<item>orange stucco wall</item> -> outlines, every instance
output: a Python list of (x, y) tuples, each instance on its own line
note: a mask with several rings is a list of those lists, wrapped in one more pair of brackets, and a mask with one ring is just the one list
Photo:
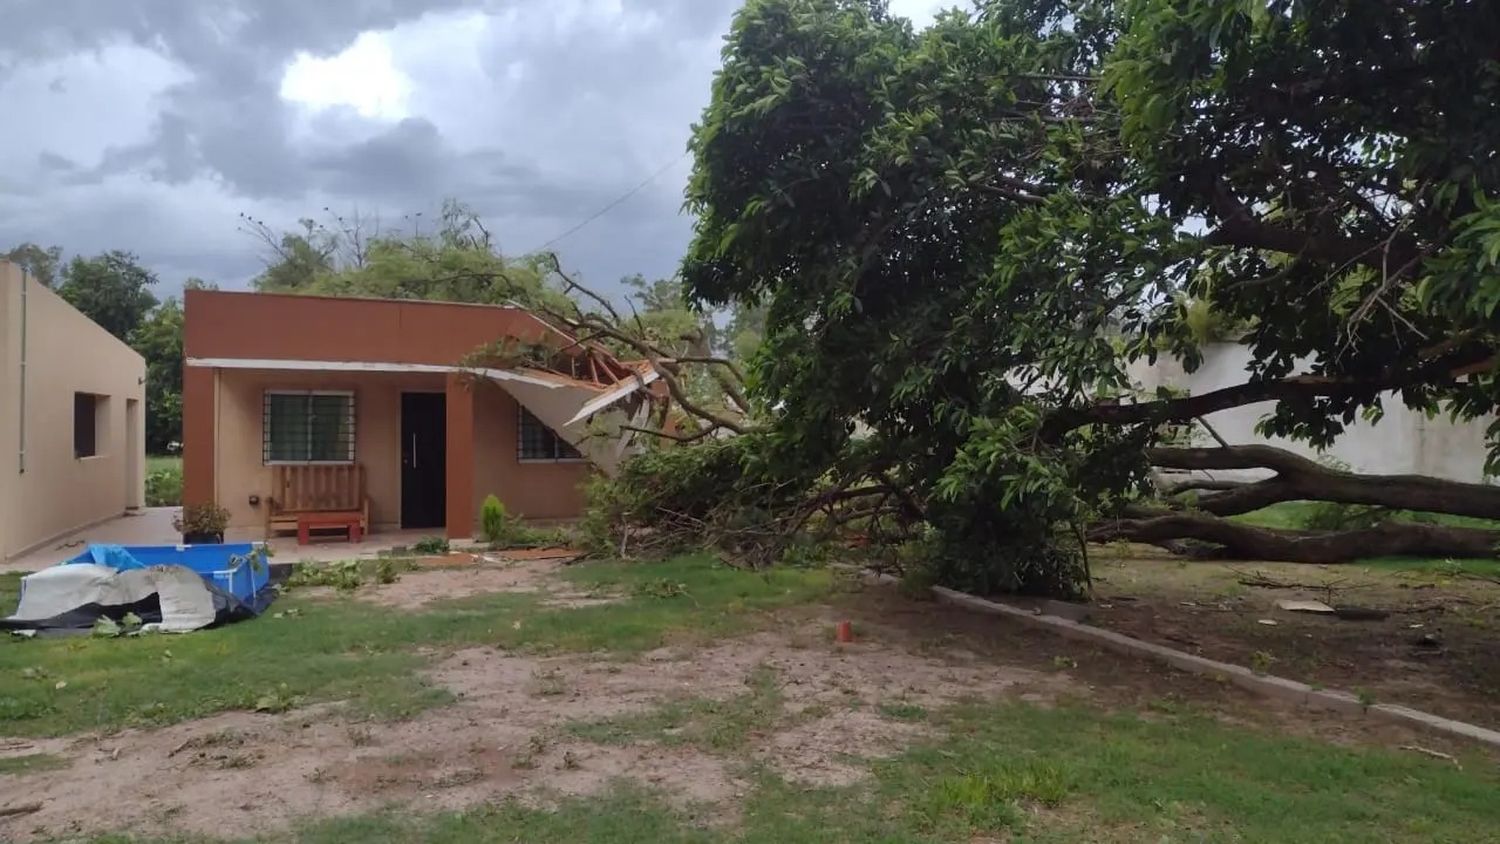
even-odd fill
[[(400, 395), (405, 391), (447, 392), (448, 398), (448, 534), (471, 537), (483, 497), (495, 492), (513, 513), (535, 519), (572, 518), (582, 513), (582, 484), (591, 469), (584, 463), (523, 463), (517, 459), (517, 403), (500, 386), (435, 373), (301, 372), (188, 365), (184, 382), (184, 499), (189, 502), (216, 501), (231, 511), (233, 528), (253, 528), (264, 524), (264, 511), (249, 504), (251, 494), (267, 498), (273, 471), (261, 463), (263, 392), (276, 389), (352, 390), (356, 397), (356, 459), (365, 467), (374, 527), (395, 528), (400, 520)], [(509, 335), (533, 342), (551, 329), (524, 310), (464, 305), (192, 291), (186, 294), (185, 355), (189, 360), (236, 359), (343, 361), (456, 365), (473, 350)]]
[(496, 493), (511, 514), (538, 520), (570, 518), (581, 514), (584, 503), (583, 487), (593, 469), (585, 462), (523, 462), (518, 459), (519, 405), (499, 384), (480, 382), (474, 385), (475, 433), (474, 513), (487, 495)]

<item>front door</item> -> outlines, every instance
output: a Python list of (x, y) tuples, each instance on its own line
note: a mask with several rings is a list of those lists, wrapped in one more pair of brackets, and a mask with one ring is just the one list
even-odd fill
[(430, 529), (443, 527), (446, 520), (446, 395), (441, 393), (402, 393), (402, 496), (401, 501), (402, 525), (403, 529)]

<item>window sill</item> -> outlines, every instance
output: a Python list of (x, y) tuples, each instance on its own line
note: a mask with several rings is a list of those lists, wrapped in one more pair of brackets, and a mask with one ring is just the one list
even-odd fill
[(518, 458), (518, 463), (523, 464), (585, 464), (589, 462), (586, 458)]
[(271, 467), (274, 466), (349, 466), (354, 465), (356, 461), (352, 460), (316, 461), (274, 460), (263, 461), (263, 466)]
[(75, 455), (75, 462), (88, 462), (103, 459), (109, 455), (102, 454), (95, 454), (93, 455), (81, 456)]

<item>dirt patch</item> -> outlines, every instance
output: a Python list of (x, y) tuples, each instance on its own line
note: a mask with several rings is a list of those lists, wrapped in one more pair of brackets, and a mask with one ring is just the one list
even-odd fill
[(477, 562), (465, 565), (433, 567), (403, 574), (395, 583), (370, 586), (356, 591), (355, 596), (361, 600), (400, 609), (418, 609), (435, 601), (456, 599), (503, 592), (533, 593), (547, 591), (557, 585), (556, 574), (563, 564), (561, 560), (554, 558), (519, 561), (494, 561), (477, 557)]
[[(850, 783), (865, 775), (861, 761), (898, 752), (930, 729), (880, 715), (879, 705), (890, 700), (935, 707), (946, 701), (1061, 683), (1031, 671), (1007, 669), (965, 654), (937, 659), (873, 640), (845, 646), (809, 641), (829, 627), (827, 617), (803, 616), (780, 631), (729, 640), (707, 650), (661, 649), (629, 662), (587, 656), (533, 657), (484, 648), (469, 648), (442, 659), (430, 676), (459, 696), (456, 704), (398, 724), (349, 722), (335, 705), (280, 715), (233, 713), (153, 731), (89, 737), (46, 748), (77, 759), (73, 767), (22, 778), (6, 796), (6, 803), (42, 802), (43, 810), (0, 830), (18, 842), (66, 834), (125, 831), (189, 836), (221, 833), (227, 823), (274, 830), (302, 817), (356, 813), (394, 804), (417, 804), (425, 811), (462, 808), (511, 796), (542, 804), (563, 796), (600, 794), (622, 778), (659, 789), (680, 809), (720, 824), (737, 816), (735, 801), (751, 787), (738, 773), (746, 756), (762, 759), (800, 781), (824, 784)], [(754, 738), (744, 754), (712, 752), (648, 740), (622, 745), (598, 745), (569, 735), (567, 725), (651, 711), (669, 701), (702, 698), (725, 700), (748, 693), (747, 678), (766, 667), (773, 671), (784, 706), (779, 722)]]
[[(1148, 713), (1165, 701), (1236, 723), (1347, 742), (1457, 750), (1451, 742), (1375, 722), (1312, 713), (1252, 698), (1223, 684), (1086, 647), (993, 618), (904, 599), (888, 588), (837, 597), (831, 606), (783, 612), (774, 631), (722, 641), (711, 648), (669, 646), (628, 661), (598, 656), (539, 657), (480, 647), (439, 655), (429, 678), (455, 692), (457, 703), (398, 723), (349, 721), (335, 705), (277, 715), (231, 713), (157, 730), (17, 743), (4, 751), (53, 754), (72, 760), (72, 766), (11, 779), (0, 805), (43, 804), (40, 812), (0, 821), (0, 839), (22, 841), (120, 831), (181, 837), (210, 836), (232, 827), (271, 832), (302, 818), (339, 816), (406, 804), (423, 811), (461, 809), (513, 796), (540, 806), (565, 796), (599, 794), (621, 779), (657, 788), (677, 807), (710, 823), (732, 823), (751, 784), (742, 779), (745, 760), (761, 760), (797, 783), (845, 785), (867, 776), (868, 764), (938, 734), (934, 713), (955, 701), (1009, 699), (1051, 705), (1086, 699), (1091, 705)], [(568, 725), (651, 712), (674, 701), (772, 694), (749, 680), (757, 676), (774, 680), (775, 712), (737, 745), (717, 749), (645, 734), (632, 742), (597, 744), (572, 735)], [(560, 592), (554, 560), (408, 574), (399, 582), (360, 593), (397, 606), (419, 606), (435, 598), (500, 591)], [(833, 643), (833, 623), (852, 619), (858, 640), (846, 646)]]
[(414, 564), (422, 569), (464, 568), (478, 563), (479, 559), (476, 555), (467, 553), (451, 553), (442, 555), (422, 557), (415, 560)]
[(821, 718), (775, 734), (757, 751), (757, 757), (768, 763), (789, 781), (818, 786), (845, 786), (859, 781), (869, 774), (864, 761), (896, 755), (917, 740), (937, 736), (937, 731), (921, 725), (892, 720), (868, 709), (855, 709)]
[[(1091, 623), (1143, 639), (1212, 658), (1323, 686), (1366, 693), (1378, 701), (1404, 705), (1493, 728), (1500, 727), (1500, 584), (1349, 566), (1317, 566), (1265, 563), (1188, 563), (1143, 552), (1147, 556), (1107, 559), (1096, 565), (1099, 597), (1092, 611)], [(1274, 606), (1281, 599), (1312, 600), (1377, 609), (1389, 614), (1383, 619), (1353, 621), (1325, 615), (1289, 612)], [(1305, 584), (1294, 589), (1247, 585), (1263, 582)]]

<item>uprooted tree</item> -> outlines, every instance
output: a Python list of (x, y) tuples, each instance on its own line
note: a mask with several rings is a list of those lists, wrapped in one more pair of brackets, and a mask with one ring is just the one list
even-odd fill
[[(1500, 491), (1479, 485), (1349, 474), (1267, 447), (1184, 448), (1177, 431), (1216, 411), (1273, 401), (1262, 432), (1327, 447), (1357, 418), (1377, 418), (1386, 402), (1469, 420), (1495, 411), (1500, 269), (1500, 11), (1492, 2), (1356, 3), (1351, 0), (993, 0), (917, 32), (875, 0), (750, 0), (736, 17), (710, 103), (691, 143), (697, 160), (687, 198), (699, 221), (683, 275), (688, 296), (704, 306), (765, 307), (764, 339), (734, 413), (693, 413), (692, 446), (650, 455), (626, 473), (642, 492), (628, 505), (753, 544), (825, 524), (853, 525), (865, 536), (921, 537), (943, 577), (978, 588), (1072, 592), (1086, 579), (1086, 540), (1196, 541), (1232, 555), (1330, 563), (1380, 553), (1491, 555), (1495, 532), (1397, 523), (1335, 533), (1276, 532), (1225, 519), (1281, 500), (1312, 499), (1500, 518)], [(1243, 383), (1200, 395), (1139, 394), (1125, 372), (1130, 362), (1172, 354), (1192, 370), (1202, 359), (1191, 313), (1205, 309), (1240, 327), (1251, 356)], [(1159, 490), (1161, 469), (1268, 468), (1271, 479), (1237, 486), (1190, 478)]]

